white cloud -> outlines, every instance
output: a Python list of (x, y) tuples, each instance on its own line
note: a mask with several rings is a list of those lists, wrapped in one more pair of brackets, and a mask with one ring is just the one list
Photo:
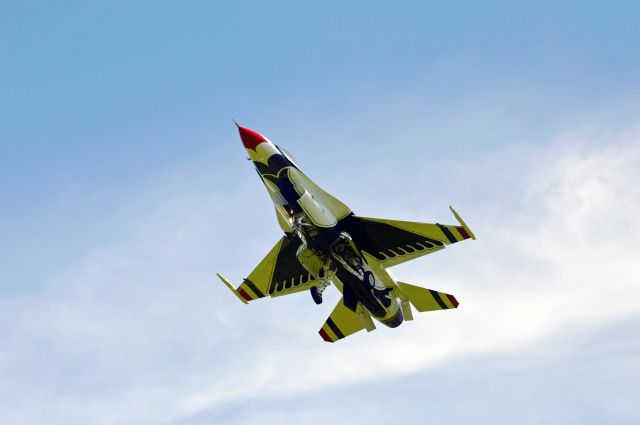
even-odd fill
[[(462, 304), (459, 311), (416, 315), (416, 320), (393, 330), (380, 329), (372, 334), (360, 334), (334, 345), (322, 343), (316, 332), (332, 306), (316, 308), (305, 294), (243, 306), (212, 277), (217, 270), (237, 279), (248, 272), (273, 243), (278, 233), (267, 197), (256, 180), (233, 196), (211, 197), (211, 175), (187, 176), (169, 189), (164, 185), (133, 205), (130, 240), (98, 248), (70, 270), (61, 270), (44, 292), (2, 299), (0, 359), (0, 417), (15, 424), (42, 423), (166, 423), (220, 407), (229, 402), (279, 394), (299, 394), (325, 387), (401, 375), (426, 369), (451, 356), (502, 353), (525, 347), (578, 322), (596, 325), (638, 313), (634, 302), (640, 295), (638, 266), (640, 230), (640, 133), (635, 128), (616, 139), (606, 135), (588, 143), (575, 134), (536, 152), (510, 152), (470, 167), (477, 172), (468, 197), (474, 201), (461, 211), (480, 239), (397, 269), (396, 273), (402, 280), (456, 293)], [(505, 192), (497, 166), (511, 163), (518, 191), (512, 191), (505, 210), (495, 204)], [(478, 187), (486, 192), (485, 202), (476, 201)], [(413, 197), (428, 196), (418, 188)], [(445, 193), (450, 189), (444, 181), (440, 189)], [(375, 202), (366, 213), (375, 212)]]

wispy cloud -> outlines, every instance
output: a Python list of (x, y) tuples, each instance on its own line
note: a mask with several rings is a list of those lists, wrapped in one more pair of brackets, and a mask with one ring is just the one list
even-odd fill
[[(505, 152), (481, 163), (462, 164), (475, 179), (464, 190), (454, 189), (459, 180), (442, 181), (440, 193), (455, 193), (462, 211), (479, 238), (394, 270), (400, 279), (457, 294), (462, 303), (459, 311), (424, 314), (397, 329), (357, 335), (332, 346), (319, 340), (317, 330), (332, 307), (317, 308), (305, 294), (243, 306), (212, 278), (217, 270), (236, 278), (245, 276), (278, 237), (274, 219), (268, 229), (254, 218), (273, 214), (258, 181), (235, 194), (211, 195), (212, 174), (190, 175), (167, 188), (164, 182), (134, 202), (127, 227), (130, 238), (97, 248), (70, 269), (59, 271), (42, 292), (7, 297), (1, 300), (0, 391), (0, 417), (12, 423), (167, 423), (206, 413), (214, 415), (230, 403), (283, 395), (300, 395), (327, 388), (423, 373), (446, 359), (501, 355), (533, 346), (548, 337), (578, 325), (595, 328), (638, 314), (635, 300), (639, 299), (640, 212), (640, 132), (634, 127), (623, 134), (569, 135), (538, 149)], [(500, 208), (505, 186), (512, 188), (509, 208)], [(509, 182), (499, 170), (503, 164), (511, 164), (512, 178)], [(419, 219), (423, 211), (406, 212), (405, 218)], [(429, 196), (418, 184), (412, 197)], [(377, 211), (373, 200), (367, 212)], [(433, 218), (444, 222), (444, 214)]]

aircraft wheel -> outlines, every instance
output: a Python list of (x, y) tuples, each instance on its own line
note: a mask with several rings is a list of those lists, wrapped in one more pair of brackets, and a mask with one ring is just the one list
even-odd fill
[(375, 284), (375, 278), (372, 272), (368, 271), (367, 270), (364, 274), (363, 278), (364, 282), (368, 284), (371, 287), (369, 288), (374, 288)]
[(313, 286), (310, 290), (312, 297), (315, 303), (319, 305), (320, 304), (322, 303), (322, 294), (319, 290), (317, 286)]

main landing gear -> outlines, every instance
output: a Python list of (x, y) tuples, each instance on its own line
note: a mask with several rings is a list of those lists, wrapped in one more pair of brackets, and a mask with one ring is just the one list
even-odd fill
[(310, 289), (311, 295), (315, 303), (319, 305), (320, 304), (321, 304), (323, 300), (322, 297), (322, 293), (317, 286), (315, 286)]
[(322, 294), (324, 290), (329, 284), (328, 280), (325, 280), (317, 286), (314, 286), (310, 289), (311, 295), (313, 299), (316, 304), (321, 304), (323, 300), (322, 298)]

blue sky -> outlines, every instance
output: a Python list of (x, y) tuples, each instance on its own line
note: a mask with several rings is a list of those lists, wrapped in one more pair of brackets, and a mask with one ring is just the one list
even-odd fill
[[(393, 413), (417, 423), (428, 409), (439, 420), (505, 423), (637, 423), (640, 419), (632, 377), (640, 372), (638, 339), (639, 311), (632, 301), (640, 295), (637, 243), (640, 232), (640, 81), (640, 8), (636, 2), (318, 2), (4, 2), (0, 3), (0, 306), (0, 420), (9, 423), (263, 423), (265, 417), (279, 423), (323, 423), (336, 417), (364, 423)], [(262, 133), (291, 152), (311, 177), (362, 215), (425, 221), (450, 221), (447, 205), (455, 205), (480, 239), (394, 269), (402, 280), (454, 293), (462, 303), (459, 311), (422, 316), (392, 332), (384, 329), (329, 347), (316, 334), (331, 306), (315, 307), (305, 295), (240, 306), (213, 277), (219, 271), (235, 281), (248, 274), (280, 235), (269, 200), (245, 156), (231, 118)]]

